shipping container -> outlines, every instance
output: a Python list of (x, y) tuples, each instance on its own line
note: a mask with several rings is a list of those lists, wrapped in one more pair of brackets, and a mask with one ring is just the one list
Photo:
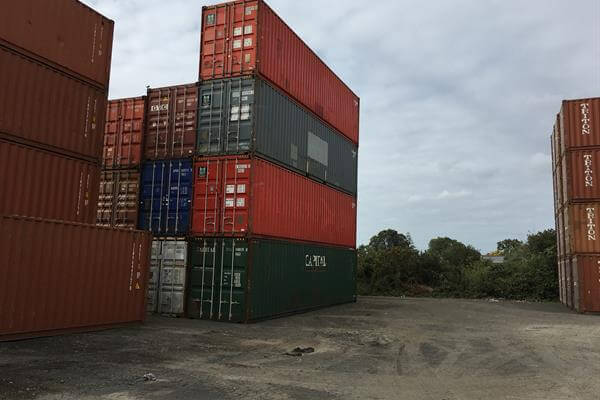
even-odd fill
[(357, 190), (357, 146), (333, 129), (321, 121), (285, 94), (257, 76), (206, 81), (201, 84), (198, 117), (197, 155), (208, 155), (240, 154), (252, 152), (294, 170), (355, 195)]
[(600, 313), (600, 255), (578, 255), (573, 257), (572, 266), (575, 284), (574, 287), (574, 307), (578, 312), (585, 313)]
[(572, 262), (570, 257), (565, 259), (565, 263), (566, 285), (565, 283), (566, 291), (566, 304), (569, 308), (573, 309), (573, 291), (572, 268)]
[(189, 282), (186, 313), (188, 317), (236, 322), (246, 322), (274, 317), (308, 310), (320, 307), (356, 301), (356, 253), (354, 249), (267, 239), (225, 238), (190, 238), (189, 257)]
[(200, 70), (199, 79), (203, 81), (214, 79), (235, 77), (257, 73), (264, 77), (309, 109), (356, 144), (359, 139), (359, 99), (311, 49), (303, 42), (267, 4), (260, 0), (244, 0), (204, 7), (202, 13)]
[(70, 158), (46, 151), (11, 142), (0, 140), (0, 214), (9, 215), (19, 215), (94, 224), (96, 218), (96, 214), (100, 175), (100, 168), (96, 165), (82, 160)]
[(146, 107), (146, 96), (110, 100), (107, 107), (104, 137), (103, 162), (103, 167), (112, 169), (119, 168), (129, 168), (139, 166), (142, 159), (142, 140), (144, 131), (144, 127)]
[(600, 236), (598, 235), (599, 223), (600, 203), (584, 203), (582, 204), (569, 204), (564, 207), (565, 240), (566, 244), (565, 254), (570, 255), (585, 253), (600, 253)]
[(562, 257), (566, 255), (565, 248), (565, 241), (564, 224), (564, 220), (563, 213), (560, 211), (556, 217), (556, 225), (557, 247), (557, 256)]
[(188, 234), (190, 224), (193, 176), (193, 167), (191, 159), (177, 159), (146, 162), (142, 166), (139, 221), (138, 225), (140, 229), (152, 231), (155, 235), (164, 236), (179, 236)]
[(188, 242), (183, 238), (155, 238), (152, 243), (152, 249), (150, 273), (147, 298), (147, 308), (148, 312), (172, 316), (180, 316), (184, 315), (186, 281), (187, 271), (187, 260)]
[(566, 186), (563, 190), (566, 194), (565, 201), (572, 202), (570, 201), (580, 202), (600, 200), (600, 185), (595, 177), (595, 173), (600, 162), (600, 147), (580, 150), (567, 151), (564, 155), (562, 161), (565, 165), (566, 176), (562, 180)]
[(356, 244), (356, 200), (351, 196), (259, 158), (226, 156), (201, 158), (195, 162), (193, 213), (191, 232), (196, 235), (240, 236), (251, 235), (330, 244), (354, 248)]
[(107, 93), (55, 69), (0, 46), (0, 85), (2, 96), (0, 96), (0, 136), (10, 140), (46, 149), (63, 154), (96, 162), (100, 161)]
[(197, 108), (198, 98), (198, 83), (167, 87), (148, 89), (147, 94), (147, 112), (144, 143), (144, 157), (149, 160), (192, 157), (195, 151), (196, 141)]
[(111, 226), (123, 228), (135, 229), (137, 225), (139, 204), (140, 180), (140, 172), (136, 169), (128, 170), (108, 170), (102, 171), (101, 176), (98, 203), (97, 219), (96, 224), (104, 226)]
[(46, 336), (73, 331), (92, 330), (104, 328), (119, 324), (143, 321), (145, 314), (145, 293), (148, 273), (151, 239), (149, 234), (137, 231), (111, 229), (88, 225), (20, 217), (0, 216), (0, 311), (0, 341), (39, 336)]
[(578, 148), (600, 146), (600, 98), (588, 98), (590, 99), (567, 100), (563, 101), (560, 113), (560, 126), (561, 152)]
[(12, 47), (25, 54), (36, 57), (43, 62), (62, 68), (78, 78), (87, 80), (101, 88), (108, 88), (111, 60), (114, 23), (92, 9), (78, 1), (72, 0), (20, 0), (3, 2), (0, 18), (0, 45)]

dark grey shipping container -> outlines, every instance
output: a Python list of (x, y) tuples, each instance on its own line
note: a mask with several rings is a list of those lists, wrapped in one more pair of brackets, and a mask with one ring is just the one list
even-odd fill
[(355, 196), (357, 189), (357, 146), (334, 129), (327, 125), (288, 96), (257, 76), (206, 81), (201, 85), (198, 118), (197, 155), (213, 155), (257, 153), (262, 157), (304, 174), (349, 193)]

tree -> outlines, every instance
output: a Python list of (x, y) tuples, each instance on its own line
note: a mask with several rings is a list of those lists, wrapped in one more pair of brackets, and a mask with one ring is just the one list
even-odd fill
[(497, 249), (499, 253), (503, 255), (509, 253), (509, 252), (518, 248), (524, 244), (519, 240), (515, 239), (506, 239), (499, 242), (497, 242)]
[(369, 244), (370, 249), (376, 250), (389, 249), (395, 247), (414, 248), (410, 234), (406, 234), (406, 235), (398, 233), (396, 230), (391, 229), (387, 229), (380, 232), (376, 235), (371, 238)]

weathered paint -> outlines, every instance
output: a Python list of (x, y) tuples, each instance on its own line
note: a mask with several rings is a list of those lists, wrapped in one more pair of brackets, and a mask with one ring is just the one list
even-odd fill
[(184, 314), (187, 262), (188, 242), (183, 238), (155, 238), (152, 243), (152, 250), (150, 274), (148, 286), (147, 305), (147, 309), (149, 312), (173, 316), (179, 316)]
[(135, 229), (138, 221), (138, 214), (139, 206), (138, 202), (140, 190), (140, 172), (136, 169), (130, 169), (128, 170), (106, 170), (102, 171), (101, 176), (100, 187), (98, 199), (98, 207), (96, 224), (104, 226), (111, 226), (123, 228)]
[(189, 283), (186, 313), (188, 317), (234, 322), (248, 322), (356, 300), (356, 253), (353, 249), (268, 239), (214, 238), (190, 238), (189, 263)]
[(107, 107), (104, 137), (103, 160), (103, 168), (126, 168), (139, 167), (142, 159), (142, 142), (144, 129), (146, 106), (146, 96), (110, 100)]

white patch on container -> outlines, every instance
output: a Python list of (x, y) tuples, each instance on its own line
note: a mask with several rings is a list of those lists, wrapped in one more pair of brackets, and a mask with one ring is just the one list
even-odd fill
[(246, 15), (250, 15), (253, 11), (257, 9), (257, 6), (249, 6), (245, 8), (245, 13)]
[(328, 166), (328, 143), (320, 138), (309, 131), (308, 134), (308, 157), (320, 163), (325, 166)]
[(241, 40), (238, 39), (233, 41), (233, 49), (238, 49), (242, 47), (242, 43)]
[(585, 179), (585, 186), (588, 187), (593, 187), (593, 171), (592, 167), (593, 155), (591, 154), (584, 154), (584, 165), (585, 171), (584, 169)]
[(239, 207), (245, 207), (245, 198), (241, 197), (240, 197), (236, 199), (236, 206)]
[(589, 241), (595, 241), (596, 239), (596, 234), (595, 213), (595, 208), (593, 207), (588, 207), (586, 208), (587, 214), (587, 239)]
[(225, 207), (231, 208), (232, 206), (233, 208), (235, 203), (233, 198), (226, 198), (225, 203)]
[(234, 275), (234, 285), (236, 288), (240, 288), (241, 286), (241, 273), (239, 272), (235, 272)]
[(251, 56), (248, 52), (248, 54), (245, 54), (244, 57), (244, 62), (246, 63), (250, 63), (251, 61)]
[(581, 135), (590, 135), (591, 131), (591, 125), (589, 105), (588, 103), (582, 103), (581, 105), (580, 103), (581, 117)]
[(252, 25), (246, 25), (244, 28), (244, 34), (251, 34), (253, 32), (253, 28)]
[(244, 47), (248, 47), (252, 46), (252, 38), (245, 38), (244, 41)]
[(242, 35), (242, 27), (235, 27), (234, 30), (234, 36), (237, 36)]
[(235, 192), (235, 185), (226, 185), (226, 194), (234, 194)]
[(246, 193), (246, 185), (244, 184), (238, 184), (237, 187), (237, 193)]

